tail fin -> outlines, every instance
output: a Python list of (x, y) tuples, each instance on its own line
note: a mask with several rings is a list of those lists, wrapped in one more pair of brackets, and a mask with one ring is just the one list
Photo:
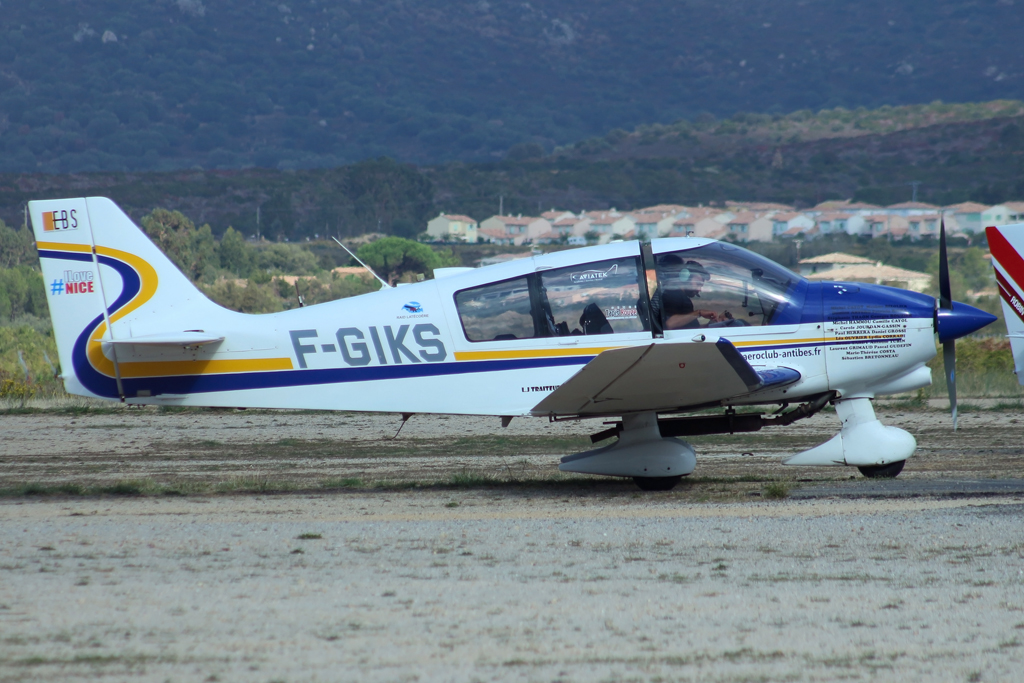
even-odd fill
[(68, 199), (33, 201), (29, 204), (65, 386), (69, 393), (106, 398), (125, 397), (116, 348), (128, 338), (136, 344), (208, 343), (219, 339), (203, 329), (215, 323), (224, 310), (206, 298), (113, 202), (106, 198)]
[(986, 234), (992, 256), (992, 261), (999, 290), (1017, 376), (1020, 384), (1024, 385), (1024, 259), (1021, 254), (1024, 250), (1024, 224), (1012, 225), (986, 228)]

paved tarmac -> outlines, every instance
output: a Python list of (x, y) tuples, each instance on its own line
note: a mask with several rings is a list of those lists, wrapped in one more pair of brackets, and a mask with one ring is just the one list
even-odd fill
[(1024, 652), (1024, 501), (1015, 497), (907, 497), (766, 501), (732, 504), (684, 504), (670, 495), (530, 493), (463, 491), (388, 491), (321, 495), (36, 499), (0, 501), (0, 681), (689, 681), (1017, 681)]
[(796, 499), (845, 498), (884, 498), (888, 499), (925, 496), (942, 498), (969, 497), (1011, 496), (1024, 498), (1024, 479), (998, 479), (994, 478), (980, 479), (926, 479), (899, 478), (886, 480), (859, 479), (833, 484), (824, 484), (800, 485), (789, 494)]

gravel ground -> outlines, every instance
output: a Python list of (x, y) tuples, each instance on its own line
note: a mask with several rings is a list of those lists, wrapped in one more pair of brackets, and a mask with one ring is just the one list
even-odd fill
[(0, 505), (0, 680), (260, 681), (555, 680), (769, 681), (868, 680), (1018, 681), (1024, 642), (1024, 543), (1020, 499), (777, 502), (697, 506), (641, 495), (558, 496), (418, 491), (365, 494), (9, 501)]
[[(781, 456), (826, 440), (836, 429), (835, 415), (820, 415), (780, 432), (698, 438), (698, 480), (669, 493), (646, 494), (619, 480), (559, 479), (557, 456), (578, 449), (600, 424), (517, 420), (501, 431), (496, 419), (415, 416), (395, 441), (396, 415), (128, 410), (99, 414), (0, 415), (0, 557), (0, 680), (281, 681), (534, 680), (769, 681), (866, 680), (1017, 681), (1024, 659), (1024, 500), (1018, 413), (983, 410), (961, 415), (961, 431), (952, 435), (944, 412), (890, 409), (880, 417), (914, 432), (921, 447), (898, 480), (888, 487), (856, 477), (850, 469), (790, 469), (777, 464)], [(212, 485), (257, 471), (283, 486), (278, 494), (174, 496), (10, 496), (16, 484), (109, 483), (131, 478), (173, 484), (185, 480)], [(452, 475), (466, 471), (509, 476), (504, 482), (451, 484)], [(785, 482), (794, 496), (780, 501), (756, 500), (766, 482)], [(317, 483), (346, 477), (381, 483), (325, 490)]]
[[(0, 416), (0, 489), (28, 482), (107, 484), (125, 479), (150, 479), (159, 483), (188, 482), (225, 483), (244, 477), (305, 488), (330, 479), (357, 478), (367, 481), (412, 482), (442, 481), (463, 470), (503, 478), (540, 479), (556, 477), (559, 456), (593, 447), (587, 436), (604, 428), (600, 420), (552, 423), (534, 418), (515, 419), (507, 429), (502, 429), (498, 418), (416, 415), (397, 433), (401, 420), (394, 414), (288, 412), (284, 411), (203, 411), (165, 412), (154, 409), (118, 409), (109, 413), (76, 415), (53, 413)], [(949, 415), (940, 410), (881, 409), (882, 422), (907, 429), (918, 439), (918, 449), (901, 478), (926, 477), (960, 478), (1022, 476), (1024, 448), (1019, 435), (1020, 411), (980, 410), (961, 414), (959, 432), (951, 432)], [(768, 428), (756, 433), (691, 438), (699, 456), (695, 477), (765, 476), (793, 480), (835, 481), (857, 475), (855, 470), (844, 468), (787, 468), (779, 464), (784, 457), (826, 441), (839, 430), (835, 413), (823, 413), (785, 428)]]

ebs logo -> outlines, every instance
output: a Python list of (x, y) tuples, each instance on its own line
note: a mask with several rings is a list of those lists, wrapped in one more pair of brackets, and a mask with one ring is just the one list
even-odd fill
[(44, 232), (56, 232), (68, 230), (76, 230), (78, 226), (77, 215), (77, 210), (73, 209), (71, 210), (59, 210), (42, 213), (43, 225)]

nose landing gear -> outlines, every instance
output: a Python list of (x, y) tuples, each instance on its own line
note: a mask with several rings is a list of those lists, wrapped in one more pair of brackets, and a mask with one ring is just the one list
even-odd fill
[(867, 466), (859, 466), (858, 468), (862, 475), (868, 478), (890, 479), (895, 477), (903, 470), (906, 460), (902, 460), (885, 465)]
[(895, 427), (882, 425), (876, 417), (870, 399), (865, 396), (834, 401), (836, 412), (842, 423), (841, 432), (824, 444), (800, 453), (785, 461), (785, 465), (843, 465), (856, 466), (864, 476), (871, 478), (893, 478), (902, 471), (906, 460), (916, 449), (916, 440), (908, 432)]

